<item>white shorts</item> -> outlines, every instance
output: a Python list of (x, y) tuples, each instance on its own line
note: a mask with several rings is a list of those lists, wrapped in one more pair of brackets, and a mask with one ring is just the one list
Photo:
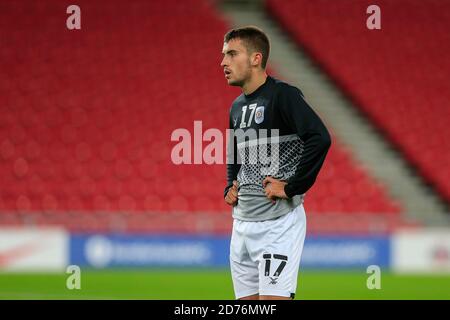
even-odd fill
[(234, 219), (230, 248), (230, 262), (231, 272), (236, 299), (256, 294), (289, 297), (294, 297), (296, 291), (299, 266), (306, 233), (306, 215), (302, 204), (287, 214), (272, 220), (253, 222)]

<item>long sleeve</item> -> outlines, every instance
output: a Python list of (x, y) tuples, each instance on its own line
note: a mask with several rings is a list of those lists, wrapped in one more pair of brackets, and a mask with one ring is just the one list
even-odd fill
[[(227, 171), (227, 184), (224, 190), (224, 198), (227, 194), (229, 189), (233, 184), (233, 180), (237, 180), (237, 175), (240, 169), (241, 165), (237, 160), (238, 159), (237, 154), (237, 144), (236, 139), (233, 134), (231, 139), (229, 139), (229, 143), (227, 147), (226, 163)], [(229, 128), (232, 130), (234, 129), (231, 120), (231, 115), (230, 118)]]
[(320, 118), (305, 101), (300, 90), (291, 86), (283, 86), (279, 93), (279, 104), (281, 111), (281, 115), (283, 120), (291, 130), (295, 131), (304, 143), (303, 152), (295, 173), (292, 177), (288, 179), (287, 184), (284, 189), (287, 196), (290, 198), (296, 195), (303, 194), (311, 188), (315, 181), (322, 166), (328, 151), (331, 145), (331, 138), (328, 131)]

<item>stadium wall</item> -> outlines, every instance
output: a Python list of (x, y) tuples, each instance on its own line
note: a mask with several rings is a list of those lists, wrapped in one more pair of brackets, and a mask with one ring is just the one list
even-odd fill
[[(229, 236), (121, 234), (70, 234), (62, 229), (52, 228), (33, 229), (29, 228), (0, 228), (0, 271), (29, 271), (61, 272), (69, 265), (77, 265), (83, 268), (103, 269), (108, 268), (197, 267), (228, 267), (229, 243)], [(339, 270), (368, 268), (371, 264), (400, 273), (450, 273), (450, 229), (420, 229), (418, 230), (400, 230), (389, 236), (350, 236), (314, 235), (306, 238), (301, 264), (303, 269), (334, 269)]]
[(56, 228), (8, 228), (0, 227), (0, 271), (31, 271), (35, 272), (60, 271), (64, 270), (69, 262), (68, 247), (70, 236), (65, 230)]

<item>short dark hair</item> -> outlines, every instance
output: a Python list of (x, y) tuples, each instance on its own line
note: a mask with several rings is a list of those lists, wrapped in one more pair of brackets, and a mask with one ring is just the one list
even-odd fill
[(246, 47), (249, 52), (262, 52), (262, 61), (261, 66), (265, 70), (268, 59), (270, 51), (270, 43), (267, 35), (260, 29), (254, 26), (247, 26), (233, 29), (227, 32), (224, 37), (224, 42), (226, 43), (233, 39), (239, 39), (243, 41)]

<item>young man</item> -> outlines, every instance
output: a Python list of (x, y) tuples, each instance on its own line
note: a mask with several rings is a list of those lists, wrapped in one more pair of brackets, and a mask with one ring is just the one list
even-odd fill
[[(243, 93), (233, 102), (230, 112), (230, 129), (241, 132), (241, 140), (232, 138), (228, 155), (235, 154), (241, 159), (227, 157), (227, 186), (224, 193), (226, 203), (233, 207), (233, 229), (230, 248), (230, 265), (236, 299), (293, 299), (296, 291), (299, 265), (306, 232), (306, 219), (302, 201), (306, 192), (312, 187), (321, 168), (331, 143), (330, 135), (321, 120), (305, 101), (299, 89), (267, 75), (266, 68), (270, 47), (268, 38), (263, 31), (255, 27), (244, 27), (229, 31), (224, 38), (222, 67), (229, 85), (241, 87)], [(271, 162), (270, 169), (262, 158), (255, 159), (254, 155), (261, 156), (263, 150), (269, 150)], [(269, 133), (263, 135), (264, 129)], [(242, 133), (246, 136), (243, 140)]]

